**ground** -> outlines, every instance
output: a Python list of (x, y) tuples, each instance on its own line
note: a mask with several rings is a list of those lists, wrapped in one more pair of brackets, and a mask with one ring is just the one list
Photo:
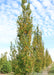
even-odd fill
[(13, 72), (12, 73), (2, 74), (0, 74), (1, 75), (14, 75)]
[(53, 63), (43, 71), (42, 75), (54, 75), (54, 63)]

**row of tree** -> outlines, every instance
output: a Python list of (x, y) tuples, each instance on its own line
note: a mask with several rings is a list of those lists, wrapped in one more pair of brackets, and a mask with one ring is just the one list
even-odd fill
[[(30, 73), (35, 72), (39, 72), (46, 67), (48, 67), (52, 62), (51, 56), (49, 54), (47, 50), (45, 51), (44, 52), (45, 48), (44, 50), (44, 44), (42, 40), (42, 33), (39, 29), (39, 27), (37, 24), (36, 30), (33, 30), (32, 17), (31, 17), (30, 2), (29, 4), (28, 0), (22, 0), (21, 6), (22, 8), (22, 13), (19, 17), (18, 15), (17, 24), (17, 38), (14, 45), (13, 45), (11, 41), (10, 52), (11, 59), (12, 60), (8, 61), (7, 60), (6, 52), (0, 59), (0, 72), (4, 73), (11, 72), (11, 69), (13, 71), (15, 75), (26, 75), (26, 74), (30, 75)], [(32, 38), (33, 36), (33, 40)]]
[[(52, 62), (52, 60), (47, 50), (46, 51), (45, 53), (44, 50), (44, 44), (42, 40), (42, 32), (40, 31), (38, 25), (35, 31), (33, 31), (32, 17), (31, 16), (30, 3), (26, 0), (22, 0), (21, 6), (22, 8), (22, 13), (19, 17), (18, 15), (17, 26), (17, 41), (16, 39), (17, 43), (16, 46), (11, 43), (11, 48), (10, 46), (11, 50), (10, 51), (11, 55), (12, 67), (12, 71), (16, 72), (15, 73), (15, 75), (19, 75), (17, 74), (21, 75), (25, 75), (35, 71), (35, 72), (39, 72), (45, 67), (49, 66)], [(32, 42), (32, 35), (34, 35), (33, 40)]]

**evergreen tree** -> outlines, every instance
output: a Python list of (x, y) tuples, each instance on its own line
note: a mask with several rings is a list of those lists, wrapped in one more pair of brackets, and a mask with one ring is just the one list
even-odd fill
[(17, 24), (17, 36), (19, 41), (18, 42), (18, 54), (17, 58), (18, 60), (18, 64), (16, 66), (15, 74), (19, 74), (26, 75), (26, 73), (29, 73), (33, 71), (33, 58), (32, 60), (33, 56), (31, 45), (31, 39), (32, 29), (33, 25), (32, 24), (32, 17), (30, 16), (31, 14), (30, 5), (29, 1), (27, 4), (27, 0), (22, 0), (21, 6), (22, 8), (22, 15), (19, 16), (17, 22), (18, 26)]

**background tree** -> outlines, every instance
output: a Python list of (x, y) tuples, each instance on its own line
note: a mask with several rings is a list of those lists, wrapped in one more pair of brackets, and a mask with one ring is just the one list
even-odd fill
[(12, 71), (12, 67), (10, 62), (8, 61), (7, 60), (7, 52), (3, 53), (5, 54), (1, 54), (0, 63), (0, 72), (3, 73), (8, 73)]
[(46, 63), (46, 67), (48, 67), (52, 62), (51, 56), (49, 54), (47, 48), (45, 54)]
[(10, 53), (11, 59), (12, 71), (15, 72), (15, 68), (17, 60), (16, 62), (16, 55), (17, 51), (16, 50), (15, 45), (11, 44), (13, 43), (11, 41), (10, 49)]
[(33, 43), (32, 43), (34, 55), (35, 57), (35, 67), (34, 68), (36, 72), (39, 72), (43, 67), (43, 63), (44, 51), (44, 45), (42, 41), (42, 33), (40, 31), (38, 25), (34, 34)]

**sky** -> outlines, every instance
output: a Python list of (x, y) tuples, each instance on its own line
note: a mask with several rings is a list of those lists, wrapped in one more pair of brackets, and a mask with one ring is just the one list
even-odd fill
[[(49, 52), (49, 53), (51, 56), (54, 62), (54, 0), (30, 0), (30, 7), (32, 12), (31, 15), (33, 18), (33, 25), (34, 25), (33, 29), (35, 29), (38, 23), (39, 25), (39, 27), (42, 32), (42, 36), (44, 44), (45, 50), (47, 48)], [(0, 54), (6, 52), (6, 50), (9, 54), (10, 50), (10, 44), (11, 40), (13, 43), (16, 38), (17, 34), (17, 23), (16, 22), (18, 17), (22, 12), (21, 4), (21, 0), (0, 0)]]

